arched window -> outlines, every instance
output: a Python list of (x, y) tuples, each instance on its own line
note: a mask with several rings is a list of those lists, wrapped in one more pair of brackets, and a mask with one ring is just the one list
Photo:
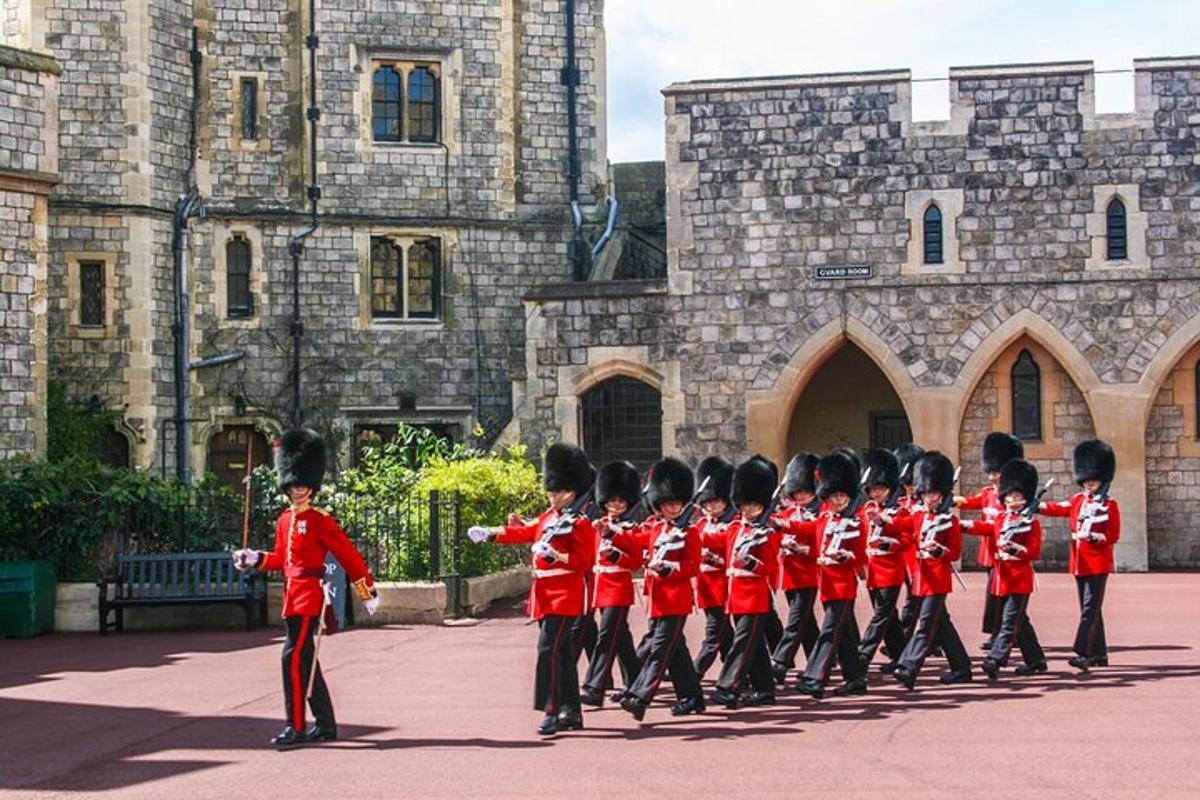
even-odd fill
[(113, 467), (126, 468), (130, 467), (130, 452), (129, 439), (122, 433), (114, 428), (107, 428), (99, 433), (93, 443), (93, 451), (98, 461), (102, 464)]
[(1127, 239), (1127, 217), (1124, 203), (1119, 198), (1115, 198), (1109, 203), (1106, 213), (1106, 228), (1107, 250), (1106, 259), (1111, 260), (1124, 260), (1128, 258)]
[(398, 142), (402, 140), (402, 116), (403, 94), (401, 74), (390, 65), (383, 65), (376, 69), (373, 76), (372, 107), (373, 133), (374, 141), (391, 142)]
[(273, 452), (265, 436), (249, 425), (227, 426), (212, 436), (208, 445), (207, 471), (215, 475), (220, 483), (234, 490), (240, 494), (244, 489), (243, 481), (247, 470), (247, 455), (252, 458), (253, 467), (270, 464), (273, 457)]
[(373, 318), (404, 318), (404, 305), (402, 275), (403, 265), (403, 250), (389, 239), (377, 237), (372, 239), (371, 254), (371, 305)]
[[(1195, 419), (1200, 420), (1200, 360), (1197, 360), (1194, 370), (1194, 401), (1197, 415)], [(1197, 424), (1196, 439), (1200, 441), (1200, 424)]]
[(923, 263), (928, 264), (940, 264), (944, 262), (943, 251), (943, 221), (941, 209), (935, 204), (930, 204), (923, 214)]
[(425, 239), (415, 242), (410, 248), (408, 254), (407, 286), (408, 316), (412, 318), (434, 319), (438, 317), (440, 292), (440, 241), (436, 239)]
[(619, 459), (630, 461), (642, 471), (662, 456), (662, 406), (660, 392), (648, 385), (631, 377), (615, 377), (601, 383), (583, 394), (580, 405), (580, 426), (583, 446), (595, 463), (600, 464)]
[(1012, 415), (1012, 432), (1020, 440), (1037, 441), (1042, 439), (1041, 397), (1040, 369), (1028, 350), (1022, 350), (1012, 368), (1011, 373)]
[(231, 238), (226, 245), (227, 317), (232, 318), (243, 319), (253, 316), (253, 297), (251, 293), (250, 282), (252, 259), (250, 243), (243, 237), (239, 235)]
[(408, 74), (408, 140), (412, 142), (436, 142), (438, 138), (438, 79), (430, 68), (425, 66), (417, 66)]

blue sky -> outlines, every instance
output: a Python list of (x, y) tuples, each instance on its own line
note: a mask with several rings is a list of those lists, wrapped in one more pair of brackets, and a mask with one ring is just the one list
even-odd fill
[[(1131, 69), (1133, 58), (1200, 54), (1200, 0), (1041, 0), (831, 0), (606, 0), (609, 157), (613, 162), (662, 159), (663, 153), (662, 88), (674, 81), (706, 78), (899, 68), (910, 68), (914, 78), (945, 77), (950, 66), (1039, 61), (1091, 60), (1098, 70)], [(1132, 75), (1097, 75), (1097, 107), (1100, 112), (1132, 109)], [(943, 117), (948, 113), (947, 82), (914, 83), (914, 113), (917, 119)]]

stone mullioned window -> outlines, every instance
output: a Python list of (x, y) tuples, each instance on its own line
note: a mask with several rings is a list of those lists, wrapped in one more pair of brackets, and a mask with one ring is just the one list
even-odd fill
[(377, 143), (407, 143), (432, 144), (441, 142), (441, 64), (433, 62), (375, 60), (373, 64), (372, 84), (371, 123), (373, 141)]

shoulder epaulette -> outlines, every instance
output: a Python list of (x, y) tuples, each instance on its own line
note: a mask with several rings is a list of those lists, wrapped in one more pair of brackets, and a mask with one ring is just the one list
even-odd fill
[(332, 516), (330, 512), (323, 508), (315, 506), (310, 506), (311, 509), (325, 516)]

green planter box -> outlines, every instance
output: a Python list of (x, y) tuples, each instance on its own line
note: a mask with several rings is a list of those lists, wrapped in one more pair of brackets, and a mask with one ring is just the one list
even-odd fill
[(0, 563), (0, 637), (30, 637), (53, 630), (56, 587), (56, 579), (53, 565), (47, 561), (25, 561), (27, 562)]

